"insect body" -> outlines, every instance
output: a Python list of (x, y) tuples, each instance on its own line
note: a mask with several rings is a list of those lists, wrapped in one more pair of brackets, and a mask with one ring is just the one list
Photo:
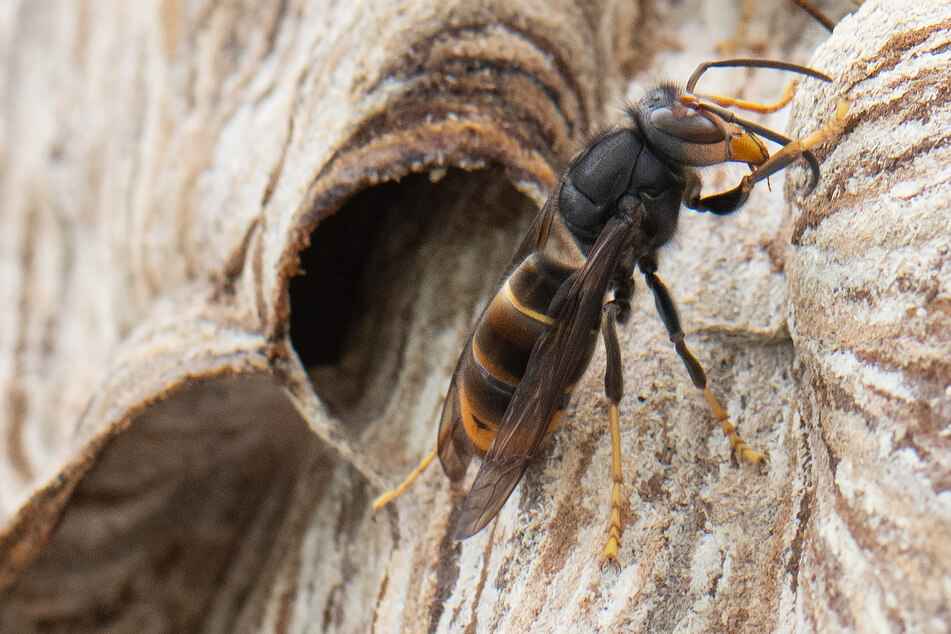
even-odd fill
[[(699, 77), (709, 66), (755, 66), (790, 70), (826, 80), (826, 76), (805, 67), (763, 60), (734, 60), (701, 65), (682, 90), (668, 84), (651, 91), (630, 109), (624, 126), (600, 135), (572, 161), (560, 183), (537, 216), (519, 248), (503, 284), (479, 320), (457, 363), (441, 417), (437, 448), (401, 486), (374, 501), (377, 509), (399, 494), (437, 454), (449, 479), (461, 480), (473, 453), (484, 459), (465, 500), (454, 537), (461, 540), (479, 531), (496, 515), (556, 425), (574, 387), (588, 365), (601, 331), (607, 353), (605, 389), (610, 405), (614, 484), (611, 497), (611, 517), (603, 560), (615, 563), (620, 540), (621, 472), (618, 405), (622, 395), (621, 363), (615, 323), (626, 321), (631, 311), (635, 268), (643, 274), (668, 333), (691, 378), (710, 403), (739, 460), (762, 465), (766, 456), (749, 448), (710, 391), (702, 367), (687, 349), (673, 298), (657, 275), (657, 251), (675, 235), (681, 204), (698, 211), (729, 215), (743, 205), (754, 185), (803, 156), (812, 168), (811, 189), (818, 177), (818, 165), (809, 150), (839, 131), (842, 115), (807, 139), (799, 142), (734, 116), (725, 104), (764, 111), (768, 108), (720, 97), (701, 98), (692, 92)], [(692, 167), (714, 165), (728, 161), (742, 161), (754, 168), (734, 189), (701, 198), (699, 174)], [(783, 148), (770, 157), (759, 136), (781, 144)]]

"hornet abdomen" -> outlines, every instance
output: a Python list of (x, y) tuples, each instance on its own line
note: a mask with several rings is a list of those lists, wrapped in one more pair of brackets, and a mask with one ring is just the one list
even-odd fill
[[(631, 130), (621, 130), (603, 135), (584, 152), (575, 158), (558, 190), (549, 202), (550, 223), (542, 244), (532, 245), (525, 257), (516, 264), (477, 323), (472, 337), (461, 355), (443, 411), (440, 429), (439, 455), (447, 475), (453, 479), (461, 478), (472, 454), (484, 456), (495, 436), (498, 426), (527, 367), (536, 342), (553, 322), (557, 308), (553, 301), (572, 274), (584, 266), (587, 254), (613, 210), (616, 200), (630, 188), (633, 170), (643, 146)], [(598, 334), (595, 328), (584, 343), (581, 359), (572, 374), (558, 411), (567, 404), (569, 396), (590, 362)], [(547, 434), (551, 432), (559, 419), (557, 414), (548, 424)], [(526, 240), (539, 241), (539, 236), (530, 234)]]
[[(479, 456), (483, 456), (491, 443), (498, 426), (525, 371), (535, 343), (553, 321), (552, 301), (571, 270), (549, 268), (537, 252), (524, 259), (505, 281), (478, 322), (468, 348), (458, 367), (456, 404), (447, 404), (447, 408), (457, 407), (467, 434)], [(596, 340), (596, 330), (590, 338), (589, 351), (575, 372), (564, 401), (586, 367)]]

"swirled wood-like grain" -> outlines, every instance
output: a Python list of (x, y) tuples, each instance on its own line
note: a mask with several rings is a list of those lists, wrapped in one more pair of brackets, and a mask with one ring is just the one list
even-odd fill
[[(433, 446), (438, 407), (469, 324), (497, 282), (523, 224), (588, 135), (618, 120), (622, 93), (635, 100), (659, 79), (680, 80), (736, 33), (741, 4), (732, 0), (672, 2), (488, 0), (81, 3), (64, 0), (12, 0), (0, 12), (0, 622), (0, 630), (553, 631), (741, 631), (883, 628), (947, 629), (947, 222), (947, 54), (946, 3), (878, 0), (845, 19), (813, 64), (838, 78), (826, 91), (813, 80), (800, 84), (795, 134), (812, 132), (828, 118), (839, 94), (856, 100), (841, 142), (820, 150), (824, 178), (790, 217), (781, 187), (758, 187), (745, 209), (726, 222), (685, 212), (678, 243), (665, 252), (660, 271), (680, 302), (689, 342), (752, 446), (770, 452), (766, 477), (735, 468), (701, 398), (693, 391), (647, 298), (621, 331), (627, 392), (621, 405), (626, 501), (620, 574), (597, 569), (608, 504), (610, 455), (598, 353), (549, 449), (487, 530), (461, 544), (450, 539), (457, 492), (433, 469), (391, 508), (373, 518), (368, 501)], [(786, 0), (754, 3), (736, 52), (806, 63), (827, 33)], [(354, 310), (341, 357), (325, 367), (304, 367), (308, 343), (292, 335), (327, 307)], [(743, 69), (712, 72), (701, 88), (765, 102), (781, 93), (785, 76)], [(738, 177), (714, 170), (705, 182), (722, 189)], [(368, 225), (333, 233), (333, 220)], [(294, 289), (315, 282), (306, 302)], [(782, 130), (782, 112), (764, 121)]]
[(951, 69), (951, 7), (946, 3), (869, 3), (855, 19), (846, 19), (813, 61), (838, 79), (809, 108), (829, 109), (842, 95), (853, 101), (844, 137), (822, 152), (824, 179), (814, 195), (804, 200), (792, 219), (792, 254), (789, 267), (792, 335), (797, 353), (798, 408), (806, 426), (812, 461), (807, 470), (808, 493), (802, 500), (802, 556), (797, 575), (801, 614), (817, 629), (945, 631), (951, 622), (951, 454), (951, 214), (951, 89), (946, 79)]

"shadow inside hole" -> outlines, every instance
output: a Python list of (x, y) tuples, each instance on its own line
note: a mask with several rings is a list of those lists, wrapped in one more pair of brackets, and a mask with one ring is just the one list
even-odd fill
[(442, 399), (424, 388), (431, 377), (451, 374), (462, 344), (475, 318), (493, 293), (537, 207), (497, 172), (450, 170), (436, 183), (425, 174), (416, 174), (360, 192), (332, 216), (323, 221), (311, 235), (311, 246), (301, 254), (301, 268), (306, 273), (291, 280), (291, 339), (319, 398), (356, 435), (375, 419), (423, 412), (426, 416), (436, 406), (424, 401)]

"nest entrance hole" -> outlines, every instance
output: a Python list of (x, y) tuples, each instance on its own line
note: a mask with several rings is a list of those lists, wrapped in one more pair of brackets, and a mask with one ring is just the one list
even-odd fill
[(452, 169), (436, 182), (427, 174), (413, 174), (397, 182), (387, 182), (358, 193), (314, 230), (309, 247), (301, 253), (301, 269), (306, 273), (291, 280), (291, 340), (310, 377), (315, 392), (334, 416), (356, 434), (379, 417), (397, 418), (432, 409), (423, 401), (442, 398), (426, 388), (433, 376), (450, 374), (469, 327), (498, 285), (521, 236), (537, 209), (531, 200), (516, 190), (499, 170), (464, 171)]

